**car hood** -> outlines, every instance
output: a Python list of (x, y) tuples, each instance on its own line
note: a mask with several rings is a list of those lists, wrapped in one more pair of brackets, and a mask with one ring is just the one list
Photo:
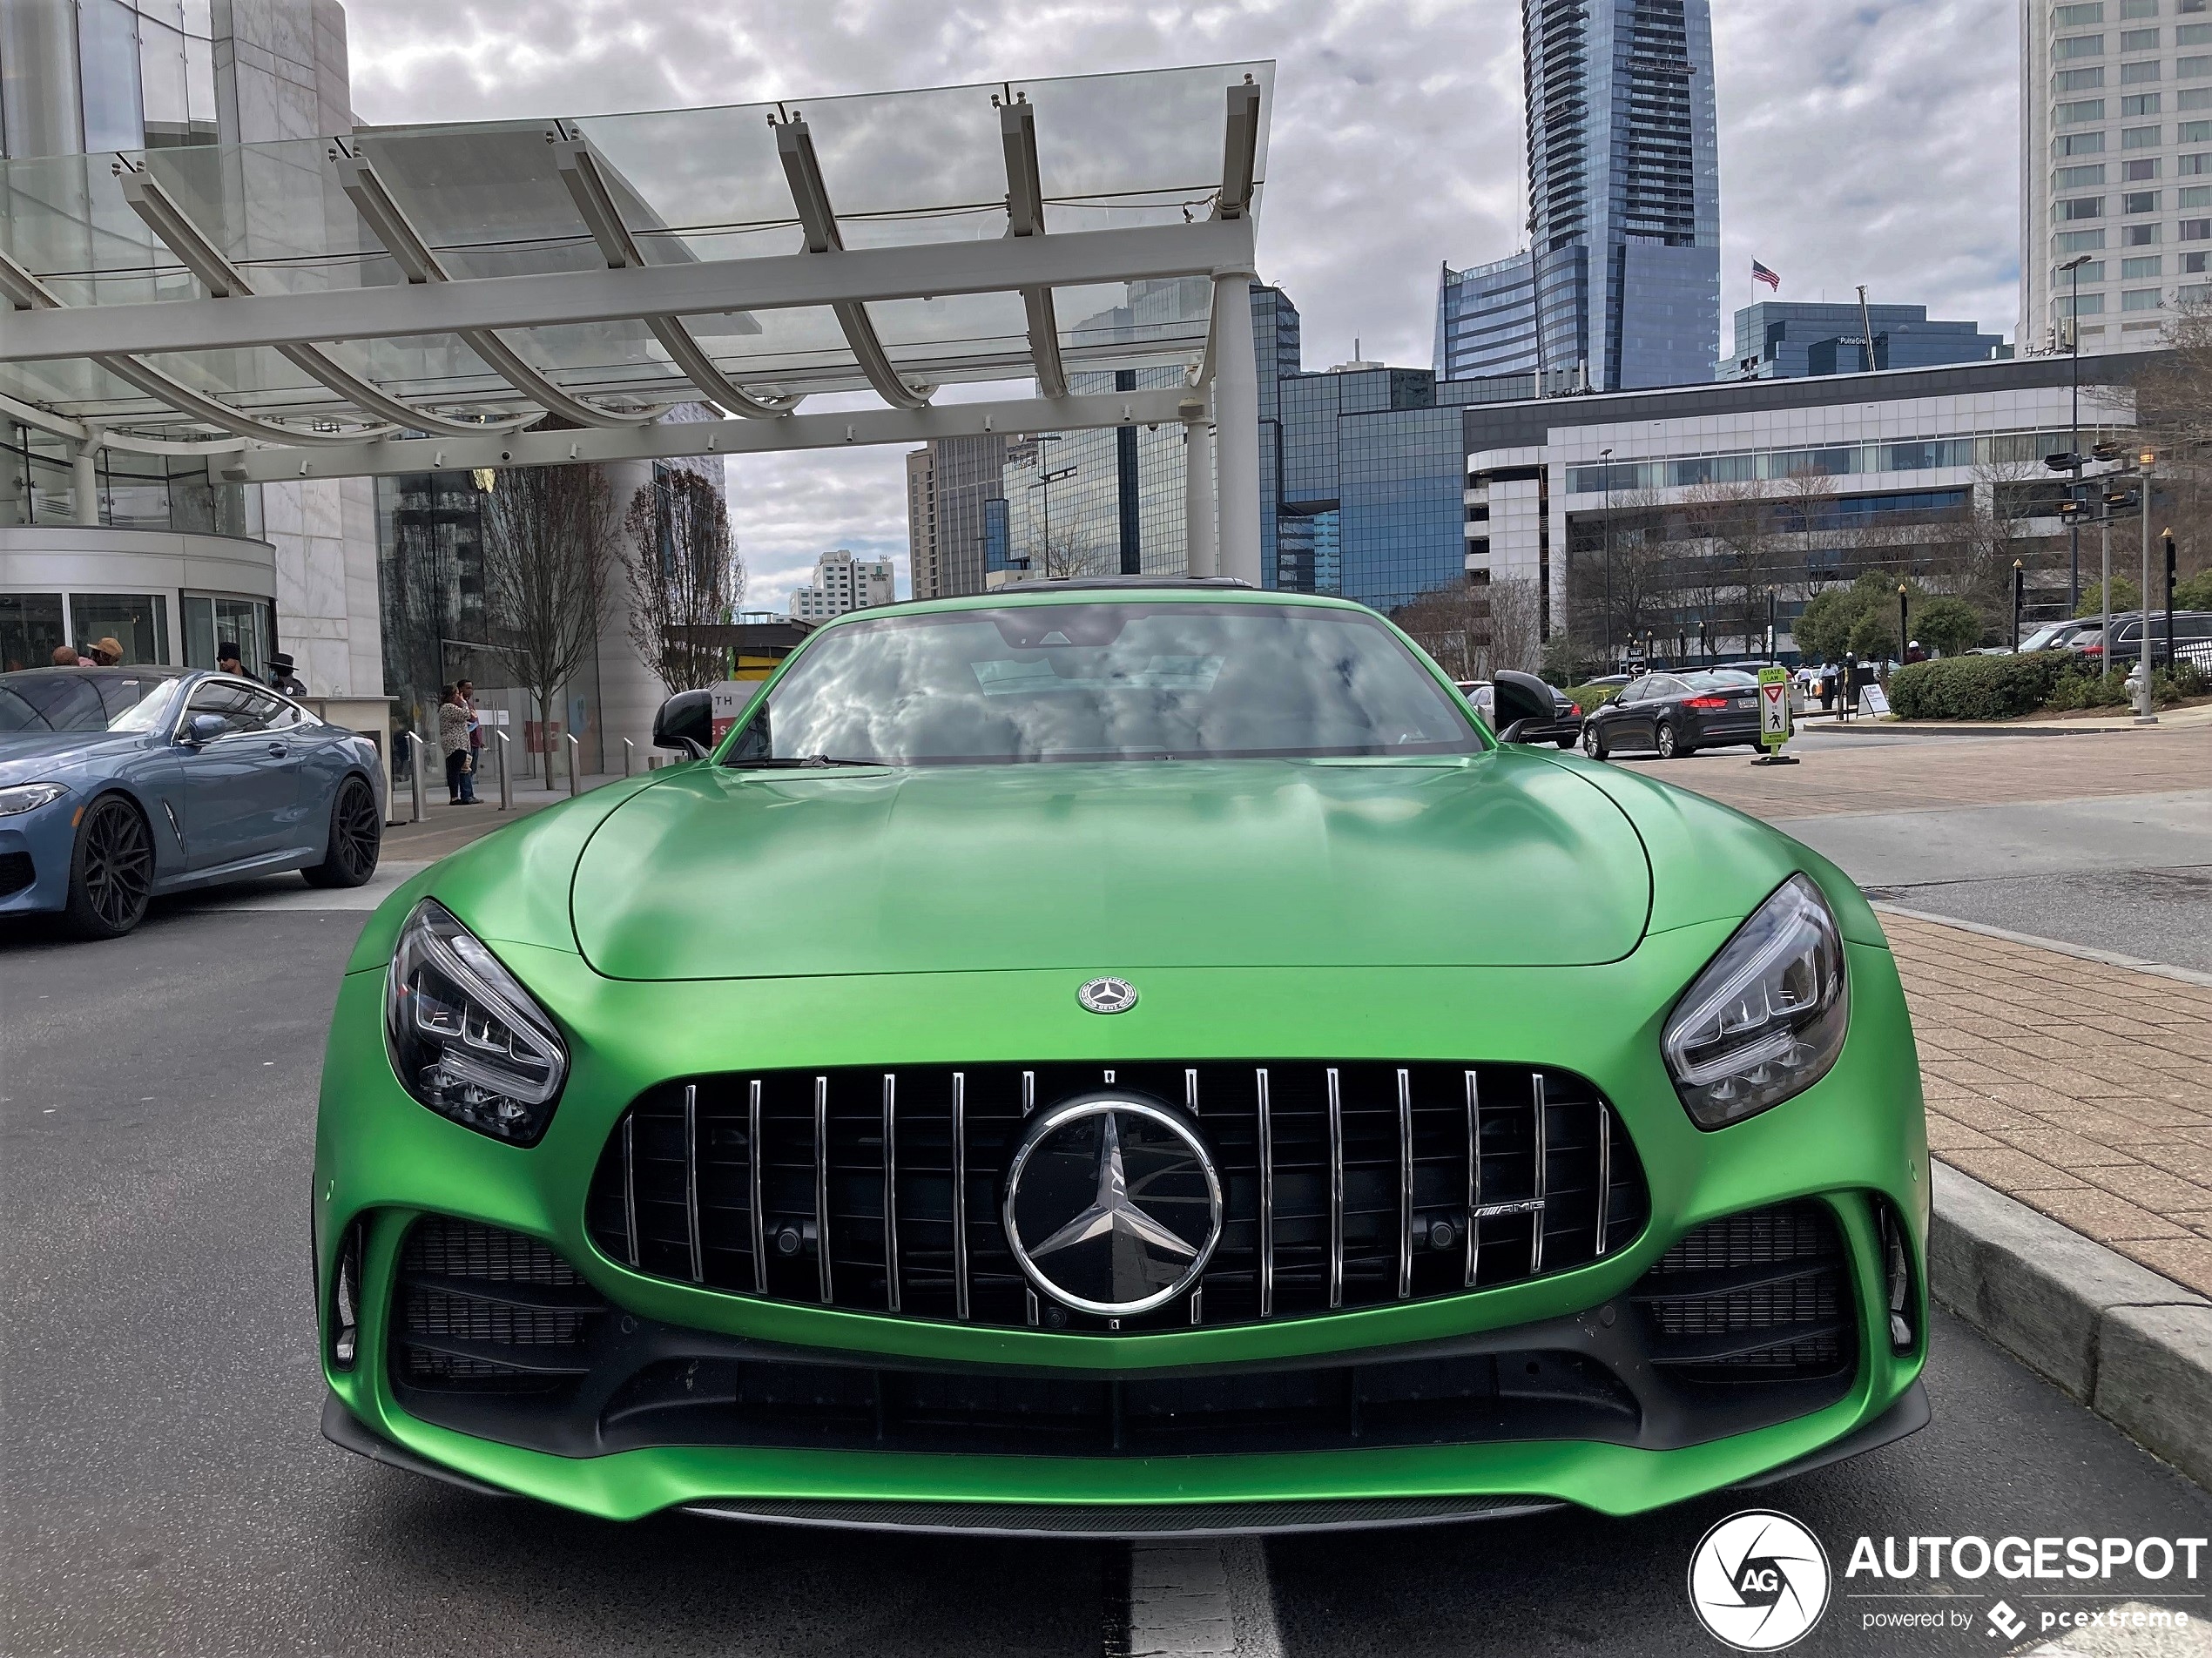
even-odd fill
[(0, 785), (37, 780), (64, 768), (75, 768), (109, 755), (121, 756), (145, 745), (143, 733), (94, 731), (25, 731), (0, 733)]
[(1573, 770), (1509, 751), (1441, 761), (1159, 763), (766, 772), (689, 766), (624, 801), (597, 829), (577, 865), (570, 906), (577, 947), (600, 974), (640, 980), (1053, 968), (1108, 972), (1168, 966), (1579, 965), (1618, 960), (1636, 947), (1650, 910), (1650, 873), (1642, 842), (1620, 808)]

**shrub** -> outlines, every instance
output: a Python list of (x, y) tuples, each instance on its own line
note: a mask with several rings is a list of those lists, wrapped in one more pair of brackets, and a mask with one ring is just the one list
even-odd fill
[(2092, 708), (2127, 706), (2128, 700), (2124, 673), (2110, 672), (2093, 674), (2074, 670), (2060, 673), (2054, 681), (2047, 705), (2060, 711)]
[[(2113, 577), (2111, 609), (2114, 612), (2133, 611), (2139, 606), (2140, 591), (2136, 583), (2123, 575)], [(2085, 619), (2103, 615), (2105, 605), (2103, 583), (2100, 582), (2086, 583), (2075, 614), (2077, 618)]]
[(1618, 697), (1620, 687), (1581, 684), (1567, 688), (1565, 693), (1587, 715)]
[(1905, 666), (1893, 675), (1887, 692), (1892, 711), (1903, 718), (1919, 719), (1996, 719), (2025, 715), (2045, 704), (2061, 671), (2074, 660), (2067, 652), (2035, 652), (2024, 655), (1951, 657)]
[(2162, 704), (2212, 694), (2212, 675), (2198, 664), (2186, 660), (2178, 660), (2170, 665), (2155, 671), (2153, 680), (2154, 701)]
[(2178, 582), (2175, 592), (2175, 603), (2177, 609), (2212, 610), (2212, 568)]

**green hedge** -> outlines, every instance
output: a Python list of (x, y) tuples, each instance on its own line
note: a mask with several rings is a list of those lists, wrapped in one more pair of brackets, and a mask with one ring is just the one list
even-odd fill
[(1892, 710), (1902, 718), (1912, 719), (1994, 719), (2026, 715), (2047, 704), (2062, 670), (2073, 661), (2070, 652), (2040, 651), (2024, 655), (1966, 656), (1938, 659), (1905, 666), (1893, 674), (1887, 694)]
[[(2101, 675), (2083, 671), (2080, 658), (2067, 651), (2045, 651), (2020, 656), (1971, 656), (1939, 659), (1901, 668), (1892, 677), (1888, 692), (1892, 711), (1905, 719), (1981, 720), (2019, 717), (2047, 707), (2060, 710), (2128, 706), (2124, 674)], [(2162, 704), (2207, 693), (2208, 677), (2186, 661), (2157, 671), (2154, 677), (2155, 700)]]
[(1578, 705), (1586, 716), (1618, 697), (1621, 687), (1583, 684), (1567, 688), (1564, 694)]

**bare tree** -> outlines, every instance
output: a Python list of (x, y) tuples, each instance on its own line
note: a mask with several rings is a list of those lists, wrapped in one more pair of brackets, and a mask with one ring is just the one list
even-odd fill
[[(2161, 527), (2170, 527), (2176, 538), (2178, 573), (2182, 578), (2212, 567), (2212, 293), (2202, 286), (2182, 289), (2175, 319), (2164, 332), (2168, 352), (2144, 354), (2132, 392), (2136, 432), (2117, 434), (2127, 452), (2138, 441), (2158, 455), (2155, 503)], [(2124, 422), (2128, 398), (2126, 389), (2083, 388), (2085, 419), (2099, 416), (2107, 425)]]
[(549, 782), (555, 773), (553, 731), (560, 693), (593, 650), (603, 623), (614, 562), (612, 491), (604, 474), (595, 466), (574, 465), (501, 470), (486, 502), (483, 557), (488, 611), (498, 626), (517, 684), (530, 693), (545, 725)]
[(1463, 682), (1489, 677), (1490, 583), (1454, 580), (1424, 592), (1392, 612), (1393, 619), (1455, 680)]
[(1495, 576), (1487, 585), (1488, 656), (1487, 677), (1503, 668), (1537, 672), (1542, 659), (1541, 623), (1543, 606), (1540, 581), (1532, 576)]
[(1078, 538), (1073, 531), (1056, 532), (1046, 541), (1040, 556), (1041, 575), (1046, 580), (1061, 580), (1107, 573), (1108, 549)]
[(725, 502), (707, 477), (688, 468), (678, 468), (640, 487), (632, 496), (624, 523), (628, 544), (621, 563), (631, 600), (630, 638), (641, 660), (656, 673), (671, 693), (708, 686), (723, 677), (728, 655), (721, 646), (701, 644), (702, 630), (727, 620), (742, 602), (746, 571), (736, 554)]

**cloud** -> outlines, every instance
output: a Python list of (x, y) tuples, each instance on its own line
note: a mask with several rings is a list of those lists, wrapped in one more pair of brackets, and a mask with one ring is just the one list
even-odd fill
[[(381, 123), (581, 115), (1259, 58), (1279, 64), (1260, 242), (1261, 266), (1300, 307), (1310, 367), (1351, 357), (1427, 363), (1439, 265), (1480, 263), (1515, 251), (1525, 216), (1519, 5), (1511, 0), (347, 0), (354, 100), (361, 120)], [(1862, 280), (1880, 300), (1919, 303), (2009, 333), (2017, 303), (2018, 77), (2016, 0), (1867, 0), (1853, 4), (1715, 0), (1725, 304), (1746, 304), (1752, 256), (1784, 273), (1784, 297), (1848, 299)], [(779, 603), (816, 553), (836, 546), (905, 556), (904, 482), (898, 450), (732, 461), (729, 473), (734, 518), (755, 572), (752, 600)]]

